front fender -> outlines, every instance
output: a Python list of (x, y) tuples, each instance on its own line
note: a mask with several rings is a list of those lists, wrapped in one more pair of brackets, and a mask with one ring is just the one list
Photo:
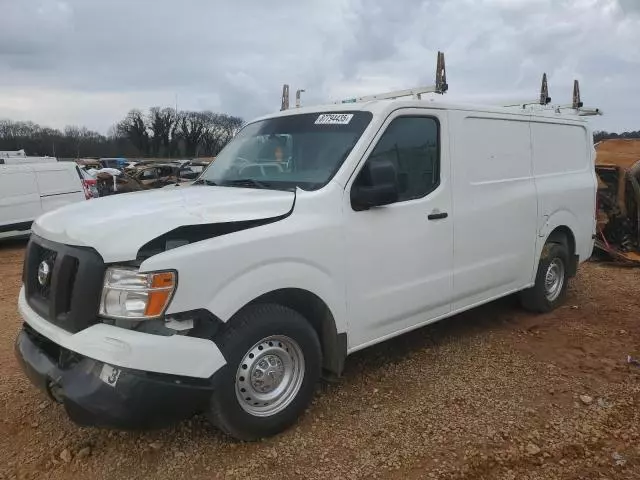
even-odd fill
[(253, 300), (265, 294), (282, 289), (292, 288), (305, 290), (315, 295), (324, 301), (333, 316), (338, 334), (347, 331), (346, 318), (346, 304), (340, 290), (335, 287), (339, 284), (328, 272), (317, 265), (297, 259), (280, 259), (272, 262), (255, 265), (245, 270), (227, 282), (224, 287), (217, 292), (208, 304), (206, 308), (219, 318), (226, 322), (238, 311)]
[(171, 314), (205, 308), (225, 323), (240, 309), (258, 297), (277, 290), (293, 288), (306, 290), (322, 300), (330, 310), (339, 333), (347, 331), (346, 314), (343, 229), (341, 216), (335, 214), (342, 199), (342, 190), (337, 191), (300, 193), (296, 201), (296, 210), (289, 216), (275, 222), (207, 239), (162, 252), (147, 258), (140, 267), (142, 271), (152, 271), (170, 268), (178, 271), (178, 287), (166, 313)]

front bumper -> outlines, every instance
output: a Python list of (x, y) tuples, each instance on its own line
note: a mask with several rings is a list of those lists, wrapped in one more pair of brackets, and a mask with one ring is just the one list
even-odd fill
[(50, 341), (26, 325), (20, 332), (15, 343), (16, 357), (32, 383), (63, 404), (68, 416), (79, 425), (110, 427), (122, 429), (142, 429), (162, 427), (190, 417), (206, 408), (213, 388), (210, 381), (117, 368), (96, 360), (73, 353)]
[(34, 330), (54, 343), (77, 354), (126, 369), (138, 370), (180, 376), (207, 379), (226, 364), (226, 360), (215, 343), (211, 340), (183, 335), (162, 336), (139, 332), (105, 324), (96, 324), (75, 333), (71, 333), (49, 322), (32, 309), (26, 299), (24, 286), (21, 288), (18, 301), (19, 312), (24, 321)]

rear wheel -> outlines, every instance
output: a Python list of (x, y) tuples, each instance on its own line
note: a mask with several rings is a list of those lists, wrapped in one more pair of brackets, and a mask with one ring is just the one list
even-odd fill
[(569, 265), (569, 254), (567, 248), (564, 244), (548, 242), (544, 247), (541, 256), (538, 267), (534, 286), (522, 292), (520, 297), (523, 307), (531, 311), (541, 313), (552, 311), (564, 302), (566, 296), (566, 292), (568, 281), (567, 269)]
[(240, 440), (254, 440), (279, 433), (294, 423), (311, 401), (321, 370), (321, 351), (319, 339), (315, 331), (305, 318), (291, 309), (275, 304), (252, 305), (242, 310), (216, 342), (227, 360), (227, 365), (220, 371), (208, 413), (209, 419), (224, 432)]

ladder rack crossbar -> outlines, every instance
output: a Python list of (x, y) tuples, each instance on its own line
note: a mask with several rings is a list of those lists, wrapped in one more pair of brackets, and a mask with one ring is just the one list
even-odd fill
[(350, 98), (334, 102), (335, 104), (346, 103), (366, 102), (376, 100), (383, 100), (400, 98), (410, 96), (417, 96), (428, 93), (439, 93), (439, 89), (435, 84), (430, 86), (427, 86), (402, 90), (387, 92), (379, 94)]
[(437, 57), (436, 75), (435, 84), (427, 86), (395, 91), (386, 92), (378, 94), (359, 97), (354, 97), (334, 102), (334, 104), (355, 103), (379, 100), (384, 100), (400, 98), (410, 96), (420, 99), (421, 95), (430, 93), (445, 94), (448, 90), (448, 86), (446, 78), (446, 70), (444, 53), (439, 51)]
[(592, 108), (584, 107), (574, 108), (573, 104), (561, 105), (548, 105), (544, 106), (540, 105), (536, 102), (523, 102), (515, 104), (499, 105), (504, 108), (517, 108), (523, 110), (527, 109), (529, 107), (533, 108), (538, 107), (537, 111), (541, 111), (554, 112), (558, 114), (562, 114), (566, 112), (567, 115), (588, 116), (596, 116), (603, 115), (602, 109), (598, 108)]

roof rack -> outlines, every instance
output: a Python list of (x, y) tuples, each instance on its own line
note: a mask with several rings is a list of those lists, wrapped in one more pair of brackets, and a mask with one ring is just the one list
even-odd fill
[(578, 116), (594, 116), (603, 115), (602, 110), (598, 108), (585, 108), (583, 103), (581, 99), (579, 81), (574, 79), (573, 100), (572, 105), (560, 105), (555, 108), (556, 113), (562, 113), (561, 110), (568, 109), (573, 109)]
[(573, 98), (572, 104), (555, 106), (551, 105), (551, 98), (549, 94), (547, 74), (543, 73), (540, 99), (533, 101), (524, 101), (513, 104), (503, 105), (503, 107), (519, 107), (523, 109), (535, 105), (552, 108), (555, 112), (559, 114), (563, 113), (562, 110), (572, 109), (577, 116), (588, 116), (603, 115), (602, 111), (598, 108), (585, 108), (583, 103), (581, 100), (579, 83), (578, 79), (574, 81)]
[[(546, 73), (543, 73), (539, 98), (531, 100), (526, 100), (500, 106), (505, 107), (515, 107), (523, 109), (536, 106), (553, 111), (558, 114), (562, 114), (564, 110), (572, 109), (572, 114), (580, 116), (588, 116), (603, 115), (602, 109), (596, 108), (586, 108), (581, 100), (579, 82), (575, 79), (574, 84), (572, 103), (567, 105), (551, 105), (552, 100), (549, 94), (548, 78)], [(438, 51), (437, 57), (436, 76), (434, 85), (394, 91), (359, 97), (355, 97), (333, 102), (335, 104), (355, 103), (379, 100), (393, 99), (410, 96), (419, 100), (424, 93), (446, 94), (449, 89), (446, 77), (445, 57), (443, 52)], [(281, 110), (289, 110), (289, 84), (283, 84)], [(306, 91), (299, 88), (296, 92), (296, 108), (301, 107), (301, 93)]]
[(437, 57), (436, 80), (434, 85), (402, 90), (387, 92), (379, 94), (350, 98), (334, 102), (335, 104), (364, 102), (376, 100), (393, 99), (409, 96), (420, 99), (422, 94), (429, 93), (445, 94), (448, 90), (448, 86), (446, 78), (446, 70), (444, 53), (439, 51)]
[(541, 89), (539, 99), (533, 100), (527, 100), (514, 103), (510, 104), (502, 105), (504, 107), (520, 107), (524, 109), (529, 106), (534, 105), (539, 105), (546, 106), (550, 104), (552, 99), (549, 95), (548, 82), (546, 73), (543, 73)]
[[(290, 99), (289, 92), (289, 85), (284, 83), (282, 93), (281, 107), (280, 111), (288, 110), (290, 102), (289, 97)], [(296, 92), (296, 105), (295, 103), (296, 108), (300, 108), (301, 104), (301, 93), (306, 91), (303, 89), (298, 89)]]

